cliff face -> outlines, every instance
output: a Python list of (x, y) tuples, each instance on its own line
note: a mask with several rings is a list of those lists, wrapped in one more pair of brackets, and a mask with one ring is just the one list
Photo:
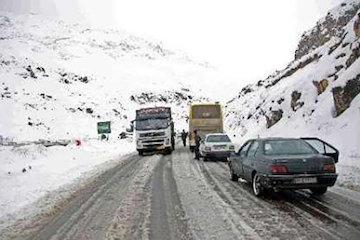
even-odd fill
[(351, 0), (343, 3), (339, 6), (327, 13), (326, 17), (317, 22), (316, 26), (303, 34), (299, 43), (297, 49), (295, 53), (295, 59), (298, 59), (306, 55), (317, 48), (323, 45), (327, 42), (333, 37), (343, 37), (344, 32), (344, 28), (348, 23), (352, 19), (353, 19), (360, 7), (360, 2), (355, 0)]
[(360, 157), (360, 151), (358, 147), (360, 143), (360, 127), (359, 123), (360, 113), (360, 40), (356, 32), (356, 22), (359, 21), (356, 11), (360, 5), (360, 0), (356, 1), (348, 1), (333, 10), (313, 29), (305, 34), (299, 45), (297, 52), (297, 58), (284, 69), (276, 72), (265, 79), (244, 87), (236, 97), (229, 101), (226, 107), (226, 122), (231, 132), (238, 137), (240, 142), (252, 137), (263, 136), (295, 137), (308, 136), (317, 136), (329, 141), (340, 148), (344, 155), (350, 155)]

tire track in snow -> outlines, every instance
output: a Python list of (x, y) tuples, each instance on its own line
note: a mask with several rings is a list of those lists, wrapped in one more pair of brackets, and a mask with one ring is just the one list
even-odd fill
[(140, 160), (145, 162), (140, 170), (129, 183), (129, 187), (123, 199), (119, 204), (120, 205), (116, 212), (115, 216), (112, 221), (110, 226), (107, 231), (105, 239), (108, 240), (130, 240), (134, 239), (141, 240), (148, 240), (150, 231), (151, 197), (151, 178), (154, 172), (154, 170), (161, 157), (160, 155), (154, 155), (150, 157), (144, 157)]
[(60, 239), (101, 239), (105, 236), (105, 231), (113, 217), (113, 214), (127, 189), (131, 180), (143, 166), (144, 162), (141, 162), (139, 156), (131, 156), (125, 162), (103, 173), (93, 182), (89, 183), (86, 188), (76, 193), (75, 197), (69, 201), (57, 215), (50, 219), (43, 219), (48, 222), (35, 234), (29, 237), (19, 236), (19, 239), (53, 240)]
[(216, 193), (203, 174), (199, 166), (187, 149), (181, 147), (173, 158), (175, 179), (177, 183), (181, 201), (188, 219), (190, 229), (192, 230), (193, 234), (196, 239), (220, 239), (224, 240), (231, 239), (260, 239), (258, 235), (250, 228), (235, 214), (229, 205), (222, 200)]
[(188, 228), (188, 223), (186, 220), (182, 205), (179, 197), (178, 190), (173, 174), (172, 156), (170, 154), (166, 156), (162, 157), (154, 172), (152, 180), (152, 201), (150, 221), (150, 239), (157, 240), (187, 240), (194, 239)]

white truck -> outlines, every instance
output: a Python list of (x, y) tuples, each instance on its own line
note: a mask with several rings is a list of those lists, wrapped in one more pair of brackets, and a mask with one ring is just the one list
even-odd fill
[(146, 152), (161, 151), (159, 152), (171, 153), (175, 148), (175, 142), (174, 123), (172, 119), (170, 107), (155, 107), (153, 108), (145, 108), (136, 110), (135, 129), (135, 133), (136, 147), (139, 155), (143, 155)]

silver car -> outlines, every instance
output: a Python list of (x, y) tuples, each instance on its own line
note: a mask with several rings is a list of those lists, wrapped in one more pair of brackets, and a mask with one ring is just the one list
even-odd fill
[(210, 159), (219, 159), (226, 160), (234, 150), (235, 148), (227, 134), (221, 133), (215, 133), (213, 134), (207, 134), (204, 139), (201, 143), (199, 150), (200, 150), (200, 155), (204, 157), (204, 161), (206, 161)]

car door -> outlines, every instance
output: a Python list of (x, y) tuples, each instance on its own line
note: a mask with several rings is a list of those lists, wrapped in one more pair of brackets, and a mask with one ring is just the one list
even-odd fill
[(253, 141), (242, 163), (243, 171), (244, 178), (249, 181), (253, 180), (252, 179), (252, 173), (255, 168), (256, 154), (259, 148), (259, 141)]
[(242, 163), (250, 146), (252, 142), (253, 141), (247, 141), (240, 149), (235, 155), (232, 162), (233, 166), (232, 166), (235, 173), (239, 176), (243, 176), (243, 170)]
[(320, 154), (331, 157), (334, 159), (335, 163), (337, 163), (339, 159), (339, 152), (335, 147), (324, 141), (318, 138), (307, 137), (305, 138), (300, 138), (304, 140), (310, 145), (317, 150)]

